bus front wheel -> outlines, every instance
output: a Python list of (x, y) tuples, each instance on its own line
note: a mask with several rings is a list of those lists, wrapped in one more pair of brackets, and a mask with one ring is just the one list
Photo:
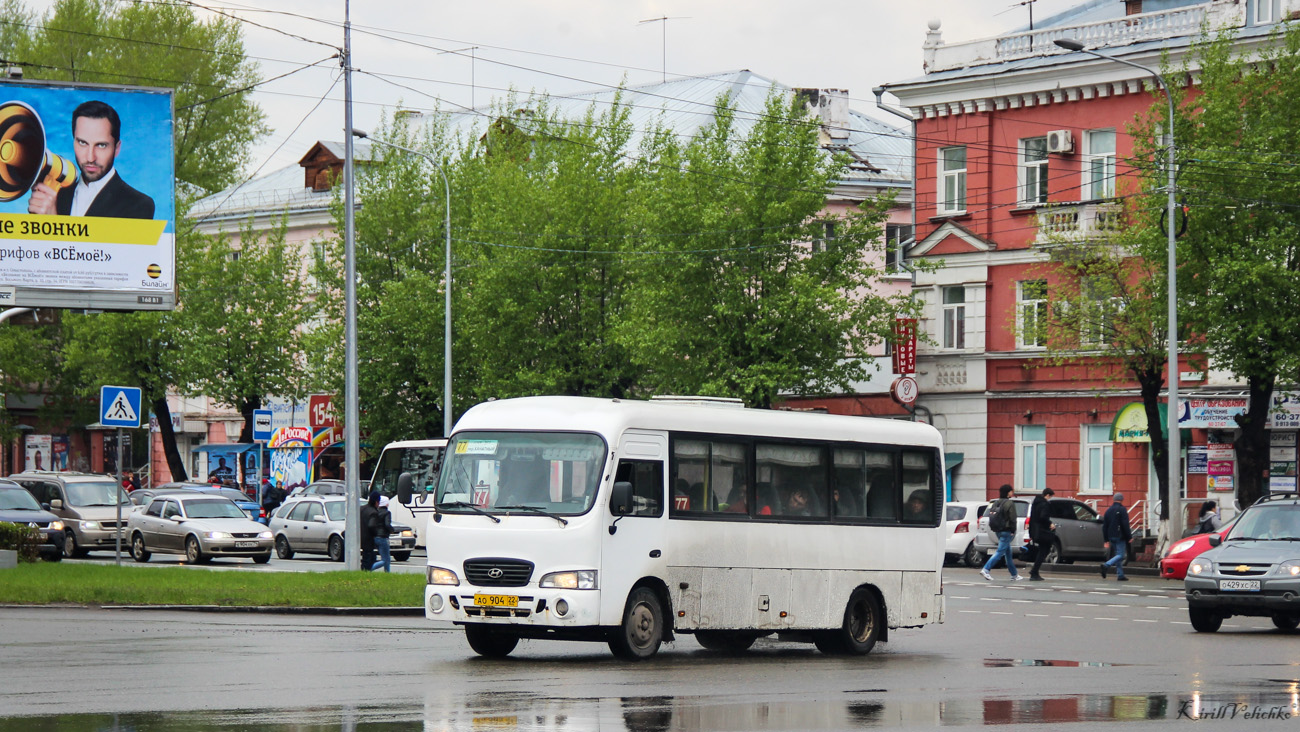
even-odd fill
[(477, 625), (465, 625), (466, 638), (472, 650), (482, 656), (490, 658), (503, 658), (509, 655), (517, 645), (519, 640), (517, 636), (508, 635), (490, 628)]
[(814, 636), (815, 645), (822, 652), (829, 655), (865, 655), (871, 651), (879, 637), (884, 617), (875, 594), (866, 588), (858, 588), (852, 594), (846, 607), (841, 628), (837, 630), (820, 632)]
[(625, 606), (622, 623), (618, 629), (614, 631), (608, 642), (611, 651), (617, 656), (626, 660), (638, 661), (650, 658), (657, 652), (662, 642), (664, 631), (664, 613), (659, 599), (654, 591), (646, 587), (638, 587), (632, 591)]

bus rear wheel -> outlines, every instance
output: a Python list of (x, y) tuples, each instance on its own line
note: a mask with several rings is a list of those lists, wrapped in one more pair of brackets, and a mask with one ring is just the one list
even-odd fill
[(818, 632), (814, 637), (814, 643), (821, 652), (830, 655), (866, 655), (871, 651), (879, 637), (884, 619), (879, 603), (874, 593), (865, 588), (859, 588), (853, 592), (845, 609), (842, 627), (838, 630)]
[(751, 647), (758, 637), (754, 634), (741, 631), (696, 631), (695, 637), (701, 646), (708, 650), (729, 653), (742, 653)]
[(481, 625), (465, 625), (466, 638), (472, 650), (482, 656), (490, 658), (505, 658), (513, 651), (519, 642), (519, 638)]
[(613, 654), (625, 660), (638, 661), (648, 659), (656, 654), (662, 642), (663, 634), (664, 613), (659, 599), (655, 592), (646, 587), (637, 587), (630, 594), (626, 604), (621, 625), (610, 637), (608, 644)]

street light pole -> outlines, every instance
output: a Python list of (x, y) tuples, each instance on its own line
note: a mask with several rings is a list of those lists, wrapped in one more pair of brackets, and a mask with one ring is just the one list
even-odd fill
[[(1174, 133), (1175, 105), (1170, 86), (1161, 74), (1146, 66), (1088, 49), (1079, 41), (1072, 39), (1057, 39), (1054, 44), (1064, 49), (1080, 52), (1141, 70), (1155, 78), (1166, 97), (1168, 108), (1168, 117), (1166, 133), (1167, 149), (1167, 206), (1166, 217), (1167, 243), (1167, 341), (1168, 399), (1166, 428), (1168, 436), (1167, 466), (1170, 504), (1175, 508), (1178, 521), (1182, 522), (1183, 508), (1181, 493), (1181, 436), (1179, 431), (1178, 380), (1178, 363), (1175, 212), (1176, 206), (1175, 141)], [(1173, 537), (1172, 522), (1167, 536)], [(1176, 513), (1171, 510), (1171, 522)]]
[(353, 136), (371, 141), (424, 159), (434, 166), (444, 180), (445, 194), (445, 255), (444, 274), (445, 288), (444, 321), (444, 370), (443, 437), (449, 436), (452, 424), (452, 305), (451, 301), (452, 283), (451, 250), (450, 189), (448, 178), (442, 165), (430, 155), (384, 140), (369, 137), (369, 132), (354, 128), (350, 131)]

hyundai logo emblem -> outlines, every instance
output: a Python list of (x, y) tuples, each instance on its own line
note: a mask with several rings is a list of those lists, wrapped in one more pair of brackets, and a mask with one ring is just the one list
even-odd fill
[(494, 579), (500, 579), (504, 573), (502, 569), (494, 567), (487, 572), (488, 577)]

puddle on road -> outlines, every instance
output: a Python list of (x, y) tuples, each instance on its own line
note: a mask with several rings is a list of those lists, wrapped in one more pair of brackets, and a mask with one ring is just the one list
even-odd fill
[(1060, 695), (1048, 698), (997, 699), (903, 700), (874, 689), (867, 692), (839, 692), (837, 699), (781, 698), (749, 703), (721, 702), (716, 696), (560, 698), (523, 694), (477, 695), (456, 709), (444, 705), (403, 703), (288, 709), (65, 715), (0, 719), (0, 732), (146, 732), (244, 729), (253, 732), (296, 732), (414, 730), (433, 732), (456, 730), (568, 730), (572, 732), (628, 732), (780, 730), (845, 730), (887, 728), (913, 728), (1165, 720), (1239, 722), (1243, 724), (1267, 720), (1295, 720), (1300, 713), (1300, 692), (1287, 692), (1208, 695), (1204, 694)]
[(985, 668), (1034, 667), (1069, 667), (1073, 668), (1088, 667), (1110, 667), (1129, 666), (1134, 664), (1128, 664), (1104, 662), (1087, 662), (1062, 660), (1025, 659), (987, 658), (982, 662)]

